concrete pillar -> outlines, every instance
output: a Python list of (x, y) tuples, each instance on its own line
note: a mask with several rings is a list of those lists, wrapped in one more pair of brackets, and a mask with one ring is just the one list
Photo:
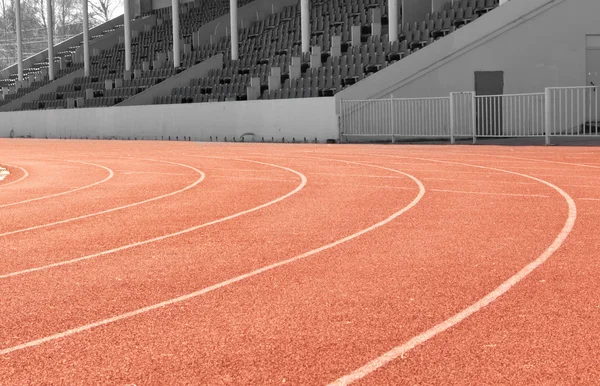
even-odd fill
[(268, 79), (268, 83), (269, 91), (277, 90), (281, 88), (281, 68), (279, 67), (272, 67), (271, 69), (271, 73)]
[(131, 27), (130, 4), (130, 0), (124, 0), (124, 34), (125, 56), (125, 71), (130, 71), (131, 69), (132, 58), (131, 49)]
[(310, 9), (309, 0), (301, 0), (301, 43), (302, 53), (309, 53), (310, 51), (311, 30), (310, 29)]
[(351, 29), (351, 42), (352, 46), (360, 46), (361, 44), (361, 31), (362, 27), (360, 26), (352, 26)]
[(23, 63), (22, 46), (21, 23), (20, 0), (15, 0), (16, 27), (17, 49), (17, 54), (18, 76), (19, 81), (23, 80)]
[(389, 32), (389, 41), (393, 43), (398, 40), (398, 34), (399, 36), (398, 27), (399, 22), (398, 13), (398, 0), (388, 0), (388, 10)]
[(90, 66), (89, 43), (89, 36), (88, 13), (88, 0), (82, 0), (83, 24), (83, 43), (84, 47), (83, 51), (84, 59), (84, 76), (90, 76)]
[(48, 72), (49, 80), (54, 80), (55, 69), (54, 58), (53, 30), (53, 22), (52, 24), (53, 16), (52, 4), (51, 0), (46, 0), (47, 27), (48, 41)]
[(296, 79), (301, 77), (301, 58), (299, 57), (292, 57), (291, 63), (289, 66), (289, 78), (292, 79)]
[(230, 17), (231, 39), (231, 59), (237, 61), (239, 57), (238, 54), (239, 45), (238, 40), (238, 17), (237, 0), (230, 0)]
[(332, 57), (337, 57), (341, 56), (341, 36), (332, 36), (331, 39), (331, 47), (330, 52)]
[(180, 36), (179, 32), (180, 28), (179, 17), (179, 0), (172, 0), (172, 11), (173, 45), (173, 61), (175, 69), (180, 67), (181, 54), (180, 56), (180, 40), (179, 36)]
[(310, 58), (310, 68), (318, 68), (322, 66), (321, 47), (319, 46), (313, 46)]

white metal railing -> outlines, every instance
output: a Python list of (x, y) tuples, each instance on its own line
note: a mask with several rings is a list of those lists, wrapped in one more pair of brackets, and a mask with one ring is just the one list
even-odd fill
[(552, 136), (600, 136), (600, 125), (598, 113), (600, 112), (600, 90), (594, 87), (576, 87), (548, 88), (542, 93), (478, 96), (473, 92), (465, 92), (451, 93), (449, 97), (360, 100), (354, 101), (341, 101), (340, 110), (340, 135), (342, 139), (350, 137), (384, 137), (393, 141), (399, 137), (448, 138), (453, 142), (456, 137), (473, 138), (474, 143), (477, 137), (544, 137), (548, 145)]
[(546, 100), (550, 112), (547, 118), (547, 126), (550, 136), (579, 136), (600, 135), (600, 130), (598, 127), (599, 97), (598, 93), (600, 92), (595, 85), (590, 87), (550, 88), (546, 90)]
[(450, 98), (446, 97), (433, 98), (386, 99), (370, 100), (342, 101), (340, 118), (342, 130), (341, 134), (345, 136), (380, 137), (387, 137), (393, 140), (397, 137), (446, 137), (450, 135)]
[(477, 128), (476, 133), (476, 137), (520, 137), (541, 136), (545, 135), (545, 93), (536, 93), (534, 94), (524, 94), (481, 96), (475, 96), (476, 124)]

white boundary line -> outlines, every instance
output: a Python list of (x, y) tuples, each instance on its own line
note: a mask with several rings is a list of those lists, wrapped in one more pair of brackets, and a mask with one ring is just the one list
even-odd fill
[(413, 157), (405, 157), (449, 164), (454, 164), (498, 171), (507, 173), (531, 179), (546, 185), (555, 190), (564, 198), (568, 206), (568, 217), (565, 224), (552, 244), (536, 259), (527, 265), (491, 292), (476, 302), (444, 321), (378, 357), (359, 368), (329, 384), (329, 386), (335, 386), (348, 385), (365, 377), (374, 371), (402, 356), (412, 349), (426, 342), (437, 335), (453, 327), (490, 304), (504, 294), (521, 281), (542, 264), (562, 245), (573, 228), (577, 215), (576, 205), (573, 199), (560, 188), (553, 184), (535, 177), (511, 171), (470, 164)]
[(115, 248), (101, 252), (73, 259), (13, 272), (0, 275), (0, 279), (4, 279), (12, 277), (19, 276), (39, 271), (47, 270), (53, 268), (72, 264), (98, 257), (126, 250), (143, 245), (159, 241), (178, 236), (195, 231), (202, 228), (230, 220), (238, 217), (267, 207), (283, 200), (295, 194), (304, 188), (307, 182), (307, 178), (301, 173), (285, 167), (251, 160), (239, 159), (231, 158), (237, 160), (251, 162), (279, 168), (292, 172), (301, 178), (301, 183), (292, 191), (276, 199), (247, 210), (236, 213), (232, 215), (208, 222), (176, 232)]
[(200, 174), (200, 178), (191, 184), (183, 188), (173, 192), (137, 202), (114, 208), (109, 209), (102, 211), (80, 216), (54, 222), (7, 232), (3, 233), (0, 233), (0, 237), (4, 237), (10, 235), (45, 228), (78, 220), (84, 219), (117, 211), (148, 203), (154, 201), (172, 196), (181, 193), (194, 187), (205, 179), (205, 174), (201, 171), (191, 166), (167, 161), (148, 159), (144, 159), (148, 161), (163, 162), (188, 168)]
[[(0, 187), (4, 187), (9, 186), (13, 184), (17, 183), (29, 177), (29, 175), (28, 171), (24, 168), (19, 166), (4, 163), (2, 164), (11, 167), (20, 169), (23, 173), (23, 176), (20, 178), (14, 181), (13, 181), (0, 185)], [(5, 175), (2, 179), (4, 179)]]
[[(0, 355), (5, 355), (10, 353), (39, 345), (98, 327), (129, 318), (157, 309), (188, 300), (241, 281), (256, 276), (260, 274), (305, 258), (321, 252), (351, 240), (371, 231), (387, 224), (413, 207), (421, 200), (425, 193), (425, 187), (418, 179), (413, 176), (395, 169), (391, 169), (376, 165), (362, 164), (402, 174), (413, 180), (419, 188), (419, 192), (415, 198), (406, 206), (385, 219), (360, 231), (331, 243), (296, 256), (261, 268), (202, 289), (198, 291), (139, 309), (96, 322), (75, 328), (59, 333), (11, 347), (0, 350)], [(306, 177), (295, 171), (293, 172), (302, 177), (302, 182), (294, 191), (283, 196), (274, 201), (263, 205), (262, 207), (266, 206), (290, 196), (300, 190), (306, 183)], [(247, 160), (249, 161), (269, 165), (261, 162)], [(291, 170), (281, 166), (276, 166), (284, 169)]]
[[(41, 200), (61, 196), (92, 187), (106, 182), (114, 177), (114, 173), (111, 169), (101, 165), (81, 161), (77, 161), (65, 160), (65, 162), (70, 162), (77, 163), (94, 166), (101, 168), (109, 172), (109, 174), (106, 178), (102, 180), (85, 186), (54, 194), (11, 203), (0, 205), (0, 208), (3, 208), (22, 204)], [(11, 182), (13, 183), (19, 181), (19, 180)], [(1, 186), (6, 186), (5, 184)]]

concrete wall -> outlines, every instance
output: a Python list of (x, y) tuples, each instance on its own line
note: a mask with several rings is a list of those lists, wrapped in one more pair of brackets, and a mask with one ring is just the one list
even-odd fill
[(59, 86), (65, 85), (73, 83), (74, 79), (78, 77), (84, 76), (84, 69), (79, 69), (63, 77), (57, 79), (51, 83), (44, 86), (25, 95), (20, 98), (0, 107), (0, 112), (10, 111), (21, 108), (23, 103), (31, 101), (38, 100), (42, 94), (53, 92), (55, 92)]
[[(90, 30), (90, 37), (100, 35), (102, 31), (110, 29), (117, 25), (122, 24), (124, 20), (122, 15), (91, 29)], [(64, 51), (73, 46), (78, 46), (82, 41), (82, 33), (55, 45), (54, 50), (55, 54), (59, 52)], [(44, 61), (47, 59), (47, 49), (39, 53), (23, 60), (23, 68), (30, 68), (34, 63)], [(3, 78), (7, 78), (12, 74), (17, 73), (18, 69), (16, 62), (15, 64), (4, 69), (1, 74)]]
[(191, 79), (197, 78), (206, 77), (211, 69), (223, 68), (223, 54), (218, 54), (174, 76), (169, 78), (162, 82), (118, 104), (118, 106), (127, 106), (148, 105), (152, 104), (156, 96), (170, 95), (174, 87), (182, 87), (189, 86)]
[(371, 99), (388, 97), (392, 94), (396, 97), (446, 96), (452, 91), (474, 91), (474, 71), (504, 71), (504, 94), (543, 92), (545, 87), (560, 86), (582, 86), (586, 84), (586, 34), (600, 34), (600, 25), (597, 21), (597, 16), (600, 12), (600, 0), (513, 0), (468, 25), (376, 74), (336, 95), (336, 99)]
[(158, 9), (168, 7), (170, 7), (172, 4), (171, 0), (152, 0), (152, 9)]
[[(286, 6), (297, 4), (299, 0), (255, 0), (250, 3), (238, 9), (238, 20), (243, 23), (244, 28), (249, 27), (251, 22), (264, 19), (273, 12), (279, 12)], [(216, 42), (220, 38), (226, 35), (226, 29), (229, 30), (230, 24), (230, 16), (227, 14), (223, 16), (203, 25), (199, 30), (200, 37), (199, 44), (202, 45), (210, 43), (210, 38), (212, 34)]]
[(119, 107), (48, 110), (44, 111), (8, 112), (0, 114), (0, 137), (9, 137), (13, 129), (15, 136), (30, 136), (36, 138), (99, 138), (110, 138), (165, 139), (185, 136), (204, 141), (216, 140), (223, 141), (226, 136), (230, 142), (235, 136), (239, 142), (241, 135), (250, 132), (255, 134), (255, 142), (262, 139), (291, 142), (293, 139), (314, 141), (316, 137), (320, 142), (338, 138), (338, 127), (335, 112), (335, 101), (333, 97), (286, 100), (255, 101)]

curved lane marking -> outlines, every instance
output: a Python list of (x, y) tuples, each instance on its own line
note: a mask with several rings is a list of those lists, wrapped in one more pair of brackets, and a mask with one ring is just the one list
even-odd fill
[(87, 165), (95, 166), (103, 169), (109, 172), (109, 175), (104, 179), (88, 185), (59, 193), (54, 194), (40, 197), (34, 198), (12, 203), (0, 205), (0, 208), (3, 208), (17, 205), (27, 203), (60, 196), (68, 194), (75, 192), (95, 186), (106, 182), (114, 177), (114, 173), (111, 169), (104, 166), (88, 162), (78, 161), (65, 160), (66, 162), (79, 163)]
[(542, 264), (555, 252), (560, 248), (573, 228), (577, 215), (576, 205), (573, 199), (564, 191), (556, 185), (541, 179), (521, 173), (500, 169), (457, 162), (436, 160), (413, 157), (399, 157), (473, 167), (498, 171), (528, 178), (548, 186), (558, 192), (566, 200), (568, 207), (568, 217), (565, 224), (552, 244), (536, 259), (527, 265), (491, 292), (476, 302), (449, 318), (426, 331), (412, 338), (401, 345), (397, 346), (359, 368), (329, 384), (329, 386), (335, 386), (348, 385), (365, 377), (376, 370), (395, 360), (414, 348), (426, 342), (437, 335), (453, 327), (490, 304), (507, 292), (514, 286), (521, 281)]
[(0, 187), (5, 187), (10, 185), (15, 184), (29, 177), (29, 173), (28, 172), (25, 168), (15, 165), (8, 164), (4, 163), (0, 164), (3, 165), (10, 167), (19, 169), (23, 172), (23, 176), (18, 179), (17, 180), (6, 183), (1, 184)]
[(232, 215), (208, 222), (173, 233), (160, 236), (134, 243), (93, 254), (69, 260), (59, 262), (0, 275), (0, 279), (4, 279), (53, 268), (61, 266), (68, 265), (91, 259), (97, 257), (103, 256), (140, 246), (174, 237), (195, 231), (199, 229), (223, 222), (227, 221), (272, 205), (289, 197), (303, 189), (307, 182), (306, 178), (303, 174), (291, 169), (276, 165), (250, 160), (238, 159), (236, 160), (251, 162), (279, 168), (289, 171), (297, 175), (301, 178), (301, 183), (292, 191), (276, 199), (247, 210), (236, 213)]
[(200, 176), (195, 182), (183, 188), (173, 192), (137, 202), (114, 208), (89, 214), (49, 223), (44, 224), (27, 228), (20, 229), (4, 233), (0, 233), (0, 237), (4, 237), (10, 235), (49, 227), (74, 221), (88, 218), (113, 212), (125, 209), (144, 204), (178, 194), (190, 189), (196, 186), (205, 179), (205, 174), (201, 171), (191, 166), (183, 164), (167, 161), (148, 159), (144, 159), (148, 161), (161, 162), (177, 165), (188, 168), (198, 173)]
[[(416, 177), (397, 170), (374, 165), (359, 163), (355, 163), (363, 165), (370, 166), (402, 174), (413, 180), (419, 186), (419, 192), (415, 198), (407, 205), (387, 218), (360, 231), (331, 243), (296, 256), (261, 268), (188, 294), (106, 319), (75, 328), (59, 333), (11, 347), (0, 350), (0, 355), (5, 355), (17, 351), (36, 346), (105, 325), (129, 318), (161, 308), (188, 300), (205, 294), (258, 275), (276, 268), (281, 267), (316, 254), (344, 243), (382, 226), (387, 224), (413, 207), (421, 200), (425, 193), (425, 187)], [(293, 191), (275, 200), (261, 206), (264, 207), (288, 197), (297, 192), (305, 186), (307, 181), (306, 177), (300, 173), (281, 166), (276, 166), (280, 168), (292, 171), (302, 177), (302, 183)], [(270, 165), (262, 162), (246, 160), (246, 161), (255, 162), (261, 164)], [(257, 210), (256, 208), (249, 211)]]

